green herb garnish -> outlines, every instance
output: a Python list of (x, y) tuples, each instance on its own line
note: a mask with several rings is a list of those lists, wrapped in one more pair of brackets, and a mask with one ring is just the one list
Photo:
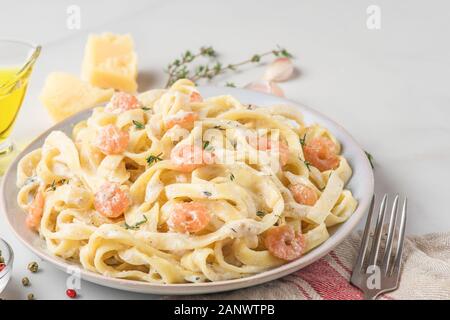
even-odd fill
[(203, 194), (208, 197), (212, 196), (212, 193), (208, 191), (203, 191)]
[(224, 85), (227, 87), (231, 87), (235, 88), (237, 86), (232, 82), (228, 82)]
[[(276, 49), (259, 54), (252, 55), (249, 59), (239, 62), (225, 65), (219, 61), (217, 61), (217, 54), (213, 47), (201, 47), (195, 54), (188, 50), (181, 54), (181, 56), (170, 63), (165, 71), (168, 75), (168, 79), (166, 83), (167, 88), (180, 79), (187, 78), (195, 82), (201, 79), (207, 79), (209, 80), (220, 74), (224, 74), (228, 71), (234, 71), (241, 67), (250, 63), (259, 63), (263, 57), (270, 56), (285, 57), (292, 58), (292, 55), (285, 49), (278, 46)], [(214, 60), (210, 63), (199, 64), (193, 67), (190, 64), (195, 60), (202, 57)], [(227, 86), (234, 86), (234, 83), (227, 83)]]
[(161, 157), (162, 153), (158, 154), (157, 156), (151, 155), (150, 156), (146, 158), (146, 160), (148, 164), (149, 165), (150, 165), (157, 162), (158, 161), (162, 161), (163, 159)]
[(54, 179), (51, 184), (47, 189), (46, 191), (48, 192), (49, 191), (55, 191), (56, 189), (56, 182)]
[(65, 184), (69, 184), (69, 179), (62, 179), (58, 181), (53, 180), (49, 187), (46, 190), (46, 192), (53, 191), (55, 191), (58, 186)]
[(151, 108), (145, 107), (141, 107), (142, 110), (147, 111), (151, 110)]
[(263, 217), (267, 214), (265, 212), (258, 210), (256, 214), (258, 217)]
[(303, 137), (304, 138), (300, 138), (300, 142), (302, 147), (304, 147), (306, 142), (306, 132)]
[(279, 46), (277, 46), (278, 50), (274, 50), (273, 53), (276, 56), (280, 57), (293, 58), (292, 54), (287, 51), (287, 50)]
[(232, 172), (230, 175), (230, 180), (233, 181), (234, 181), (235, 177)]
[(369, 152), (365, 151), (365, 153), (369, 161), (372, 168), (373, 169), (374, 169), (374, 165), (373, 162), (374, 164), (374, 159), (373, 157)]
[(312, 164), (305, 160), (303, 160), (304, 163), (308, 170), (311, 171), (310, 167)]
[(138, 230), (140, 226), (148, 221), (147, 217), (144, 214), (143, 216), (143, 220), (140, 221), (135, 223), (136, 224), (129, 226), (125, 221), (124, 228), (128, 230)]
[(24, 185), (24, 186), (38, 181), (38, 177), (36, 176), (32, 176), (28, 178), (27, 178), (23, 185)]
[(214, 149), (213, 146), (210, 146), (210, 142), (206, 140), (207, 141), (204, 141), (203, 145), (203, 149), (209, 151), (213, 150)]
[(145, 128), (145, 125), (140, 122), (136, 120), (133, 120), (132, 122), (136, 128), (136, 129), (140, 130)]

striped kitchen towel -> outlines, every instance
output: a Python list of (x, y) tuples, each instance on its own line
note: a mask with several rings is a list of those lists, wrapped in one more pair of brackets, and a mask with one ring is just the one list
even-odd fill
[[(315, 299), (352, 300), (363, 299), (363, 294), (349, 283), (352, 267), (357, 255), (360, 244), (360, 234), (353, 234), (340, 245), (323, 258), (312, 264), (288, 276), (259, 286), (217, 294), (204, 295), (185, 297), (173, 296), (169, 299), (230, 299), (234, 300), (251, 299), (287, 299), (304, 300)], [(411, 236), (406, 238), (403, 259), (402, 274), (399, 288), (395, 291), (382, 295), (380, 299), (450, 299), (450, 233), (435, 233), (422, 236)]]

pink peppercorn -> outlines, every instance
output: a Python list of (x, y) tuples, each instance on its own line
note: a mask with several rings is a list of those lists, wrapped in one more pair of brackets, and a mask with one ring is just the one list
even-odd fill
[(73, 289), (67, 289), (66, 291), (66, 295), (71, 298), (75, 298), (77, 295), (76, 291)]

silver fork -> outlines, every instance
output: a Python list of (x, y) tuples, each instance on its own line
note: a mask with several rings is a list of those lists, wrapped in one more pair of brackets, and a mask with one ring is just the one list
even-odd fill
[[(386, 193), (383, 198), (379, 210), (375, 230), (371, 232), (371, 226), (374, 209), (375, 196), (373, 196), (357, 259), (353, 269), (350, 282), (363, 291), (365, 299), (375, 300), (380, 294), (392, 291), (397, 289), (399, 282), (401, 265), (405, 231), (407, 207), (407, 200), (405, 196), (402, 208), (401, 213), (399, 218), (398, 210), (399, 196), (396, 195), (392, 205), (390, 218), (387, 226), (388, 228), (383, 256), (381, 259), (381, 244), (388, 199), (388, 195)], [(369, 241), (372, 236), (372, 244), (369, 253), (368, 251)], [(396, 231), (397, 220), (401, 220), (397, 233)], [(395, 253), (392, 255), (395, 237), (396, 239)], [(366, 260), (367, 252), (369, 255)]]

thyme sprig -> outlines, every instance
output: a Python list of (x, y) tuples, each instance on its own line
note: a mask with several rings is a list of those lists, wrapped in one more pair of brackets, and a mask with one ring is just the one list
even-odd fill
[(138, 131), (139, 130), (146, 128), (144, 127), (146, 126), (142, 123), (136, 120), (133, 120), (132, 122)]
[(309, 172), (310, 170), (311, 172), (311, 168), (310, 168), (312, 164), (309, 162), (305, 160), (303, 161)]
[(148, 221), (147, 217), (144, 214), (143, 216), (143, 220), (139, 221), (132, 225), (128, 225), (125, 221), (124, 225), (125, 229), (130, 230), (138, 230), (140, 226)]
[(53, 180), (49, 187), (46, 190), (46, 192), (53, 191), (55, 191), (57, 187), (67, 183), (68, 185), (69, 181), (68, 179), (62, 179), (58, 181), (54, 180)]
[(193, 53), (188, 50), (181, 54), (180, 58), (175, 59), (174, 61), (170, 63), (165, 71), (169, 76), (169, 77), (166, 83), (166, 87), (168, 87), (178, 80), (185, 78), (189, 78), (190, 71), (188, 69), (187, 65), (192, 62), (196, 59), (200, 57), (207, 57), (211, 58), (216, 56), (215, 50), (210, 46), (206, 47), (201, 47), (197, 53)]
[(56, 182), (54, 179), (51, 184), (46, 190), (47, 192), (50, 191), (55, 191), (56, 189)]
[(213, 151), (214, 149), (214, 148), (210, 143), (210, 141), (205, 140), (203, 144), (203, 149), (207, 151)]
[(369, 161), (372, 168), (373, 170), (374, 168), (374, 159), (372, 155), (373, 154), (368, 153), (370, 152), (365, 151), (365, 153)]
[(258, 210), (256, 214), (257, 216), (262, 218), (263, 217), (267, 214), (266, 213), (260, 210)]
[(211, 197), (212, 195), (212, 193), (208, 191), (203, 191), (203, 194), (207, 197)]
[(160, 161), (164, 160), (161, 158), (162, 154), (161, 152), (160, 154), (156, 155), (157, 156), (151, 155), (150, 156), (146, 158), (146, 160), (148, 164), (149, 165), (150, 165), (159, 161)]
[(306, 143), (306, 132), (303, 137), (299, 139), (300, 141), (301, 146), (304, 147)]
[[(216, 59), (217, 57), (217, 52), (210, 46), (208, 47), (201, 47), (198, 52), (194, 53), (188, 50), (184, 52), (181, 56), (170, 63), (165, 71), (169, 76), (165, 86), (168, 87), (178, 80), (180, 79), (187, 78), (195, 82), (201, 79), (206, 79), (210, 80), (216, 76), (231, 71), (236, 71), (238, 68), (248, 64), (259, 63), (264, 57), (268, 56), (285, 57), (292, 58), (292, 54), (290, 53), (284, 48), (277, 46), (277, 48), (263, 53), (253, 55), (249, 58), (240, 62), (228, 64), (224, 64)], [(206, 57), (215, 59), (213, 63), (198, 64), (192, 68), (190, 64), (199, 57)], [(229, 82), (226, 86), (235, 86), (233, 83)]]

